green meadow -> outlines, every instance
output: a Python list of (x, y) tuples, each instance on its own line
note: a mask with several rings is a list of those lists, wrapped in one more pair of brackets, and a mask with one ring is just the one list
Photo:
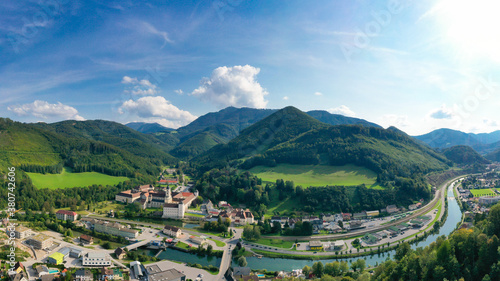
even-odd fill
[(376, 183), (377, 176), (376, 173), (368, 169), (354, 165), (335, 166), (317, 165), (302, 165), (280, 164), (275, 167), (256, 166), (248, 171), (267, 182), (274, 182), (278, 179), (293, 181), (296, 186), (300, 185), (304, 187), (333, 185), (344, 186), (352, 186), (364, 184), (368, 187), (381, 188)]
[(38, 188), (44, 188), (55, 189), (60, 188), (83, 187), (93, 185), (115, 185), (121, 182), (129, 180), (127, 177), (119, 177), (111, 176), (95, 172), (73, 173), (68, 168), (64, 168), (61, 174), (49, 174), (31, 173), (27, 173), (31, 179), (34, 186)]
[(494, 190), (490, 189), (472, 189), (470, 190), (471, 194), (475, 197), (486, 196), (493, 196), (498, 195)]

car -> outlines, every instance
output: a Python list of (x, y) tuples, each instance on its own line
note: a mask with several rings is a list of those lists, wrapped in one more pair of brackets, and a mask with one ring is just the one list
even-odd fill
[(316, 251), (312, 254), (316, 254), (317, 252)]

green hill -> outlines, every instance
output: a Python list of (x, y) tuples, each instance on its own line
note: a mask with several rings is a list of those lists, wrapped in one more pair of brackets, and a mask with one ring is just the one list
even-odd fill
[(318, 128), (325, 128), (330, 126), (311, 117), (294, 107), (287, 107), (274, 113), (262, 120), (245, 129), (235, 138), (228, 143), (223, 145), (217, 145), (205, 153), (195, 158), (195, 162), (206, 169), (217, 167), (223, 167), (231, 161), (265, 152), (266, 150), (295, 137), (310, 130)]
[(461, 145), (457, 145), (443, 150), (443, 154), (450, 160), (456, 164), (459, 165), (485, 164), (491, 163), (483, 157), (473, 149), (469, 146)]
[(160, 166), (176, 162), (175, 158), (166, 152), (167, 148), (157, 139), (153, 136), (140, 133), (120, 124), (106, 121), (67, 121), (50, 124), (41, 123), (33, 124), (26, 124), (1, 118), (0, 123), (0, 149), (3, 153), (1, 159), (3, 166), (14, 165), (27, 172), (46, 173), (60, 173), (63, 166), (68, 166), (75, 172), (88, 172), (93, 171), (115, 176), (136, 177), (154, 179), (160, 171)]

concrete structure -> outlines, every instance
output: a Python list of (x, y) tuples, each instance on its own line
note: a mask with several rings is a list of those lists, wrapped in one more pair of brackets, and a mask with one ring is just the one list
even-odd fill
[(480, 196), (478, 202), (482, 205), (490, 205), (495, 204), (500, 201), (500, 196)]
[(135, 275), (136, 279), (142, 278), (144, 276), (145, 272), (143, 272), (143, 268), (141, 263), (138, 261), (134, 261), (130, 263), (131, 272), (132, 271)]
[(186, 211), (197, 196), (199, 192), (192, 193), (186, 192), (172, 193), (170, 188), (168, 186), (165, 193), (162, 218), (170, 218), (179, 219), (184, 218), (185, 211)]
[(77, 220), (78, 216), (79, 215), (75, 212), (66, 210), (60, 210), (56, 212), (56, 218), (62, 220), (67, 221), (65, 220), (73, 221)]
[(186, 280), (186, 275), (185, 275), (179, 271), (173, 268), (168, 269), (164, 268), (161, 267), (162, 263), (158, 263), (158, 264), (149, 265), (145, 266), (146, 272), (145, 272), (149, 281), (182, 281)]
[(98, 267), (109, 266), (111, 265), (111, 259), (107, 253), (103, 252), (90, 252), (82, 256), (82, 265), (85, 266), (89, 266), (93, 267), (94, 266)]
[(182, 232), (180, 228), (173, 226), (166, 225), (163, 230), (162, 232), (166, 235), (177, 238), (182, 234)]
[(312, 250), (316, 250), (314, 251), (321, 250), (322, 250), (323, 246), (323, 244), (319, 241), (314, 241), (314, 240), (309, 242), (309, 248)]
[(377, 210), (373, 211), (366, 211), (367, 218), (368, 217), (375, 217), (379, 215), (381, 213)]
[(138, 235), (138, 231), (136, 230), (126, 228), (125, 226), (119, 223), (106, 221), (96, 220), (94, 225), (94, 229), (96, 232), (100, 232), (112, 235), (130, 238), (136, 238)]
[(115, 196), (115, 200), (119, 202), (128, 203), (133, 203), (136, 201), (140, 200), (141, 194), (140, 192), (132, 192), (131, 190), (127, 190), (119, 193), (116, 195)]
[(64, 254), (59, 252), (56, 252), (54, 253), (48, 257), (48, 263), (51, 263), (57, 265), (62, 264), (64, 262), (64, 258), (65, 258)]
[[(15, 227), (15, 231), (14, 232), (15, 238), (20, 239), (24, 239), (32, 235), (32, 230), (24, 226), (20, 225), (20, 226)], [(9, 231), (8, 234), (10, 235)], [(7, 229), (9, 229), (8, 227)]]
[(390, 214), (396, 213), (400, 210), (396, 207), (398, 206), (392, 205), (390, 205), (386, 207), (386, 212)]
[(30, 239), (30, 244), (36, 249), (44, 249), (49, 247), (52, 246), (53, 242), (53, 239), (49, 236), (41, 233), (31, 238)]

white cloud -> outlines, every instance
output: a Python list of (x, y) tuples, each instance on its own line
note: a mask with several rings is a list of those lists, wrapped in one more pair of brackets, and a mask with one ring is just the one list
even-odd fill
[(169, 37), (167, 33), (168, 32), (158, 30), (158, 29), (149, 23), (145, 22), (141, 22), (139, 26), (139, 31), (144, 32), (161, 37), (164, 41), (162, 46), (160, 47), (162, 48), (168, 43), (173, 43), (173, 42)]
[(284, 96), (283, 99), (284, 100), (288, 100), (290, 98), (288, 96)]
[(410, 122), (408, 121), (408, 117), (409, 116), (405, 115), (387, 114), (382, 116), (382, 124), (386, 127), (394, 126), (398, 128), (401, 128), (410, 126)]
[(216, 68), (212, 73), (210, 78), (203, 78), (200, 82), (200, 86), (192, 92), (192, 95), (198, 97), (203, 100), (211, 102), (220, 107), (232, 106), (243, 107), (245, 106), (259, 108), (265, 108), (268, 102), (265, 97), (269, 93), (256, 81), (256, 77), (261, 69), (248, 65), (244, 66), (237, 66), (229, 67), (225, 66)]
[(324, 95), (320, 92), (315, 92), (314, 95), (317, 96), (321, 96)]
[(452, 119), (454, 114), (453, 110), (445, 105), (443, 105), (439, 108), (434, 110), (429, 113), (429, 116), (434, 119)]
[(184, 93), (182, 89), (176, 89), (178, 90), (174, 90), (174, 92), (180, 95), (183, 95)]
[(132, 78), (128, 76), (124, 76), (122, 79), (121, 83), (128, 85), (130, 85), (125, 91), (131, 93), (135, 95), (155, 95), (158, 93), (157, 86), (151, 83), (149, 80), (145, 79), (140, 80), (136, 78)]
[(162, 96), (149, 96), (145, 97), (142, 97), (135, 101), (131, 99), (123, 103), (118, 110), (120, 114), (126, 113), (141, 118), (141, 121), (157, 122), (168, 127), (175, 128), (185, 125), (196, 119), (196, 117), (189, 112), (178, 108), (172, 104)]
[(341, 105), (341, 106), (334, 108), (328, 109), (327, 111), (333, 114), (340, 114), (345, 116), (352, 117), (356, 116), (355, 112), (354, 112), (348, 107), (344, 105)]
[(53, 118), (71, 120), (79, 120), (81, 121), (86, 120), (78, 114), (78, 110), (73, 107), (63, 104), (59, 102), (55, 104), (51, 104), (46, 101), (36, 100), (32, 103), (15, 106), (9, 106), (7, 109), (11, 111), (20, 116), (25, 116), (30, 115), (41, 118), (46, 119)]

